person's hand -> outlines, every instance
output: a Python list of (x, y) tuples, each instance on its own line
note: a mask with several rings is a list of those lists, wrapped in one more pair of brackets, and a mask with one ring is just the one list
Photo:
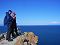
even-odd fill
[(16, 19), (16, 16), (13, 16), (13, 19)]

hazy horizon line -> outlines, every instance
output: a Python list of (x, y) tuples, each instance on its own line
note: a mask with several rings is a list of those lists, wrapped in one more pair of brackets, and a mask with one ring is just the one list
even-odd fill
[[(48, 25), (16, 25), (19, 26), (50, 26)], [(60, 26), (58, 25), (49, 25), (52, 26)], [(0, 25), (0, 26), (4, 26), (5, 25)]]

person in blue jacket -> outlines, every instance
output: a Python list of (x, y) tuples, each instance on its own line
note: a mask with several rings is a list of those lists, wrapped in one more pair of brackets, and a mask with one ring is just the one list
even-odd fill
[(14, 37), (14, 30), (12, 30), (12, 25), (13, 19), (10, 15), (12, 12), (10, 9), (7, 13), (6, 11), (6, 15), (4, 19), (4, 26), (6, 27), (7, 31), (7, 33), (6, 40), (11, 41), (13, 41), (13, 39), (11, 39), (11, 33)]

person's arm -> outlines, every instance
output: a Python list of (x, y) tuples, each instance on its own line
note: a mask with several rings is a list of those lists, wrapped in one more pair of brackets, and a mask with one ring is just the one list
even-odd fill
[(8, 17), (8, 25), (12, 25), (13, 19), (10, 15), (6, 17)]
[(10, 16), (14, 19), (16, 19), (16, 15), (13, 11), (13, 14), (12, 12)]

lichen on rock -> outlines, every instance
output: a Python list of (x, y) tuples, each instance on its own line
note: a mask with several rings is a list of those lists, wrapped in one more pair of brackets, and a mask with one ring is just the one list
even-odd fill
[(37, 45), (38, 41), (38, 36), (37, 36), (32, 32), (23, 32), (25, 33), (19, 36), (14, 39), (12, 39), (14, 40), (10, 42), (5, 39), (4, 40), (0, 40), (0, 45)]

